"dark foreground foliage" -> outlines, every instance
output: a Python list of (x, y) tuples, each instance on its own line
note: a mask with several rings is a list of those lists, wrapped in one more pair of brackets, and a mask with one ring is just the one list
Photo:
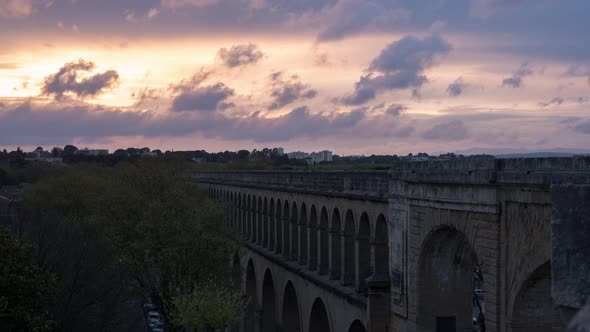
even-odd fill
[[(76, 165), (41, 179), (24, 192), (22, 199), (22, 235), (35, 245), (35, 258), (41, 270), (51, 272), (56, 279), (55, 299), (48, 309), (58, 331), (128, 331), (144, 324), (140, 303), (151, 296), (168, 323), (188, 323), (215, 328), (224, 326), (210, 326), (205, 320), (225, 325), (234, 324), (241, 301), (232, 287), (230, 260), (238, 245), (232, 234), (223, 224), (223, 208), (208, 198), (203, 191), (190, 182), (185, 163), (159, 159), (142, 158), (131, 163), (120, 163), (113, 167), (102, 165)], [(213, 287), (207, 294), (222, 294), (225, 298), (223, 311), (216, 302), (213, 310), (199, 309), (219, 313), (225, 318), (213, 317), (198, 318), (191, 308), (198, 304), (191, 294), (200, 294)]]

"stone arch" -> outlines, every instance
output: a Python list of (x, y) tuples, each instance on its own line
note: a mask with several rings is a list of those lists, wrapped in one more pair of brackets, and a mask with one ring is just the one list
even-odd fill
[(276, 218), (275, 205), (274, 198), (271, 198), (269, 204), (268, 218), (269, 230), (269, 239), (268, 246), (270, 250), (274, 250), (275, 248), (276, 234), (276, 221), (275, 216)]
[(478, 262), (475, 251), (469, 243), (465, 234), (452, 227), (444, 226), (430, 233), (423, 243), (418, 266), (418, 312), (417, 321), (420, 331), (454, 330), (465, 331), (473, 329), (474, 299), (474, 273)]
[(343, 237), (344, 252), (343, 261), (343, 266), (342, 285), (350, 285), (355, 282), (356, 268), (356, 261), (355, 238), (355, 221), (354, 216), (351, 210), (346, 211), (345, 219)]
[(371, 229), (369, 218), (366, 212), (361, 215), (359, 224), (357, 252), (358, 262), (357, 260), (358, 272), (357, 285), (359, 292), (366, 292), (367, 288), (366, 279), (371, 276), (371, 247), (370, 243)]
[(319, 265), (318, 270), (319, 274), (323, 275), (328, 273), (329, 269), (329, 252), (330, 248), (329, 243), (329, 220), (328, 213), (326, 207), (322, 207), (320, 215), (319, 232), (319, 244), (318, 248), (319, 254)]
[(330, 266), (329, 271), (330, 275), (330, 279), (339, 279), (341, 275), (342, 248), (342, 240), (341, 233), (342, 233), (340, 212), (336, 207), (332, 214), (332, 218), (330, 228)]
[(328, 332), (332, 331), (329, 317), (324, 303), (320, 298), (316, 298), (312, 306), (311, 311), (308, 332)]
[(262, 227), (263, 231), (262, 238), (262, 244), (264, 248), (268, 248), (269, 244), (269, 233), (268, 202), (266, 197), (265, 197), (263, 202), (262, 217)]
[(276, 225), (276, 239), (275, 252), (278, 253), (282, 253), (283, 243), (283, 223), (281, 211), (282, 211), (282, 207), (280, 199), (277, 199), (276, 208), (276, 217), (275, 221)]
[(377, 280), (389, 280), (390, 269), (389, 264), (390, 264), (389, 251), (389, 235), (388, 226), (385, 218), (381, 213), (377, 219), (375, 228), (374, 245), (374, 275)]
[(301, 319), (299, 301), (296, 290), (291, 281), (288, 281), (285, 288), (283, 300), (283, 304), (282, 323), (284, 332), (297, 332), (301, 331)]
[(520, 332), (531, 332), (535, 331), (544, 332), (562, 331), (565, 326), (563, 322), (558, 308), (554, 305), (551, 294), (551, 263), (548, 261), (536, 269), (523, 284), (515, 298), (510, 322), (508, 325), (509, 331)]
[(301, 211), (299, 219), (299, 223), (298, 227), (299, 231), (299, 263), (302, 265), (306, 265), (308, 260), (308, 228), (307, 211), (306, 204), (302, 202), (301, 207)]
[(283, 250), (282, 250), (284, 258), (289, 258), (291, 253), (290, 236), (291, 231), (290, 222), (290, 213), (289, 202), (285, 200), (284, 204), (283, 215), (283, 221), (282, 219), (283, 227)]
[(309, 249), (308, 266), (309, 270), (313, 271), (317, 269), (318, 259), (318, 239), (319, 237), (317, 210), (315, 205), (312, 205), (310, 210), (309, 227), (308, 233), (309, 235)]
[(298, 257), (299, 246), (298, 239), (298, 215), (299, 215), (296, 202), (293, 202), (292, 206), (290, 224), (290, 236), (291, 234), (290, 243), (291, 250), (290, 253), (290, 259), (297, 261)]
[(275, 331), (277, 323), (276, 294), (275, 285), (273, 277), (271, 271), (268, 269), (266, 269), (263, 281), (262, 292), (262, 331)]
[(363, 323), (359, 320), (355, 320), (350, 326), (348, 330), (348, 332), (366, 332), (366, 329)]
[(258, 197), (258, 201), (257, 210), (255, 211), (256, 217), (256, 243), (260, 245), (262, 245), (263, 239), (262, 241), (263, 233), (263, 208), (262, 203), (263, 205), (262, 197), (260, 196)]
[(246, 287), (245, 291), (248, 301), (246, 308), (245, 317), (245, 332), (254, 332), (256, 323), (255, 319), (256, 315), (256, 311), (258, 303), (257, 298), (257, 284), (256, 273), (254, 265), (251, 258), (248, 262), (246, 272)]

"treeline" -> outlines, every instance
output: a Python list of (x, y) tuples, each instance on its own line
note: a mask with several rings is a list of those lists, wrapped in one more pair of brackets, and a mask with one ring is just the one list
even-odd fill
[[(16, 265), (12, 284), (0, 280), (0, 318), (12, 321), (14, 331), (129, 331), (145, 325), (142, 315), (142, 303), (149, 298), (156, 304), (173, 331), (185, 324), (219, 329), (238, 320), (242, 303), (229, 262), (239, 245), (234, 235), (223, 223), (223, 207), (209, 199), (205, 192), (189, 181), (186, 162), (152, 158), (142, 158), (131, 162), (122, 162), (113, 167), (97, 164), (85, 164), (67, 167), (48, 166), (50, 175), (37, 178), (29, 188), (23, 191), (19, 203), (19, 218), (8, 227), (33, 248), (20, 251), (0, 243), (3, 268), (8, 260)], [(31, 315), (18, 302), (48, 304)], [(0, 242), (15, 242), (0, 231)], [(31, 271), (40, 276), (38, 281), (27, 276)], [(24, 290), (20, 293), (9, 292), (8, 287)], [(28, 268), (18, 266), (20, 261), (33, 266)], [(28, 254), (30, 259), (19, 258)], [(205, 296), (211, 301), (200, 300)]]

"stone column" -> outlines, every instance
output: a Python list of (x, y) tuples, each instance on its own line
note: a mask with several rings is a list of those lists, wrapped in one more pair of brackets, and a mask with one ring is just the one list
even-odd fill
[(335, 255), (333, 251), (334, 247), (334, 241), (341, 241), (341, 236), (340, 232), (330, 230), (329, 233), (329, 278), (335, 280), (339, 278), (341, 266), (336, 266), (334, 260), (338, 260), (341, 264), (342, 256), (342, 242), (340, 242), (340, 248), (338, 248), (340, 252)]
[(255, 332), (263, 332), (262, 329), (263, 324), (262, 323), (262, 317), (263, 311), (261, 308), (257, 308), (255, 312)]
[(368, 288), (367, 310), (368, 316), (368, 332), (379, 332), (390, 331), (390, 316), (391, 312), (390, 307), (390, 283), (389, 279), (374, 276), (369, 278), (367, 282)]

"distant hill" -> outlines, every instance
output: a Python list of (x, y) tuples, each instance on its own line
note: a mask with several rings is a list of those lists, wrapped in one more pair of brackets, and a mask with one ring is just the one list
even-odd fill
[(529, 153), (517, 153), (503, 154), (495, 155), (497, 159), (498, 158), (502, 158), (506, 159), (509, 158), (537, 158), (560, 157), (571, 157), (576, 155), (580, 155), (579, 153), (563, 152), (533, 152)]
[(500, 149), (488, 148), (472, 148), (455, 152), (458, 154), (468, 155), (479, 154), (489, 154), (493, 155), (497, 158), (532, 158), (555, 157), (571, 157), (577, 155), (590, 155), (590, 150), (561, 148), (556, 148), (548, 150), (531, 150), (522, 148), (520, 149), (506, 149), (498, 148)]

